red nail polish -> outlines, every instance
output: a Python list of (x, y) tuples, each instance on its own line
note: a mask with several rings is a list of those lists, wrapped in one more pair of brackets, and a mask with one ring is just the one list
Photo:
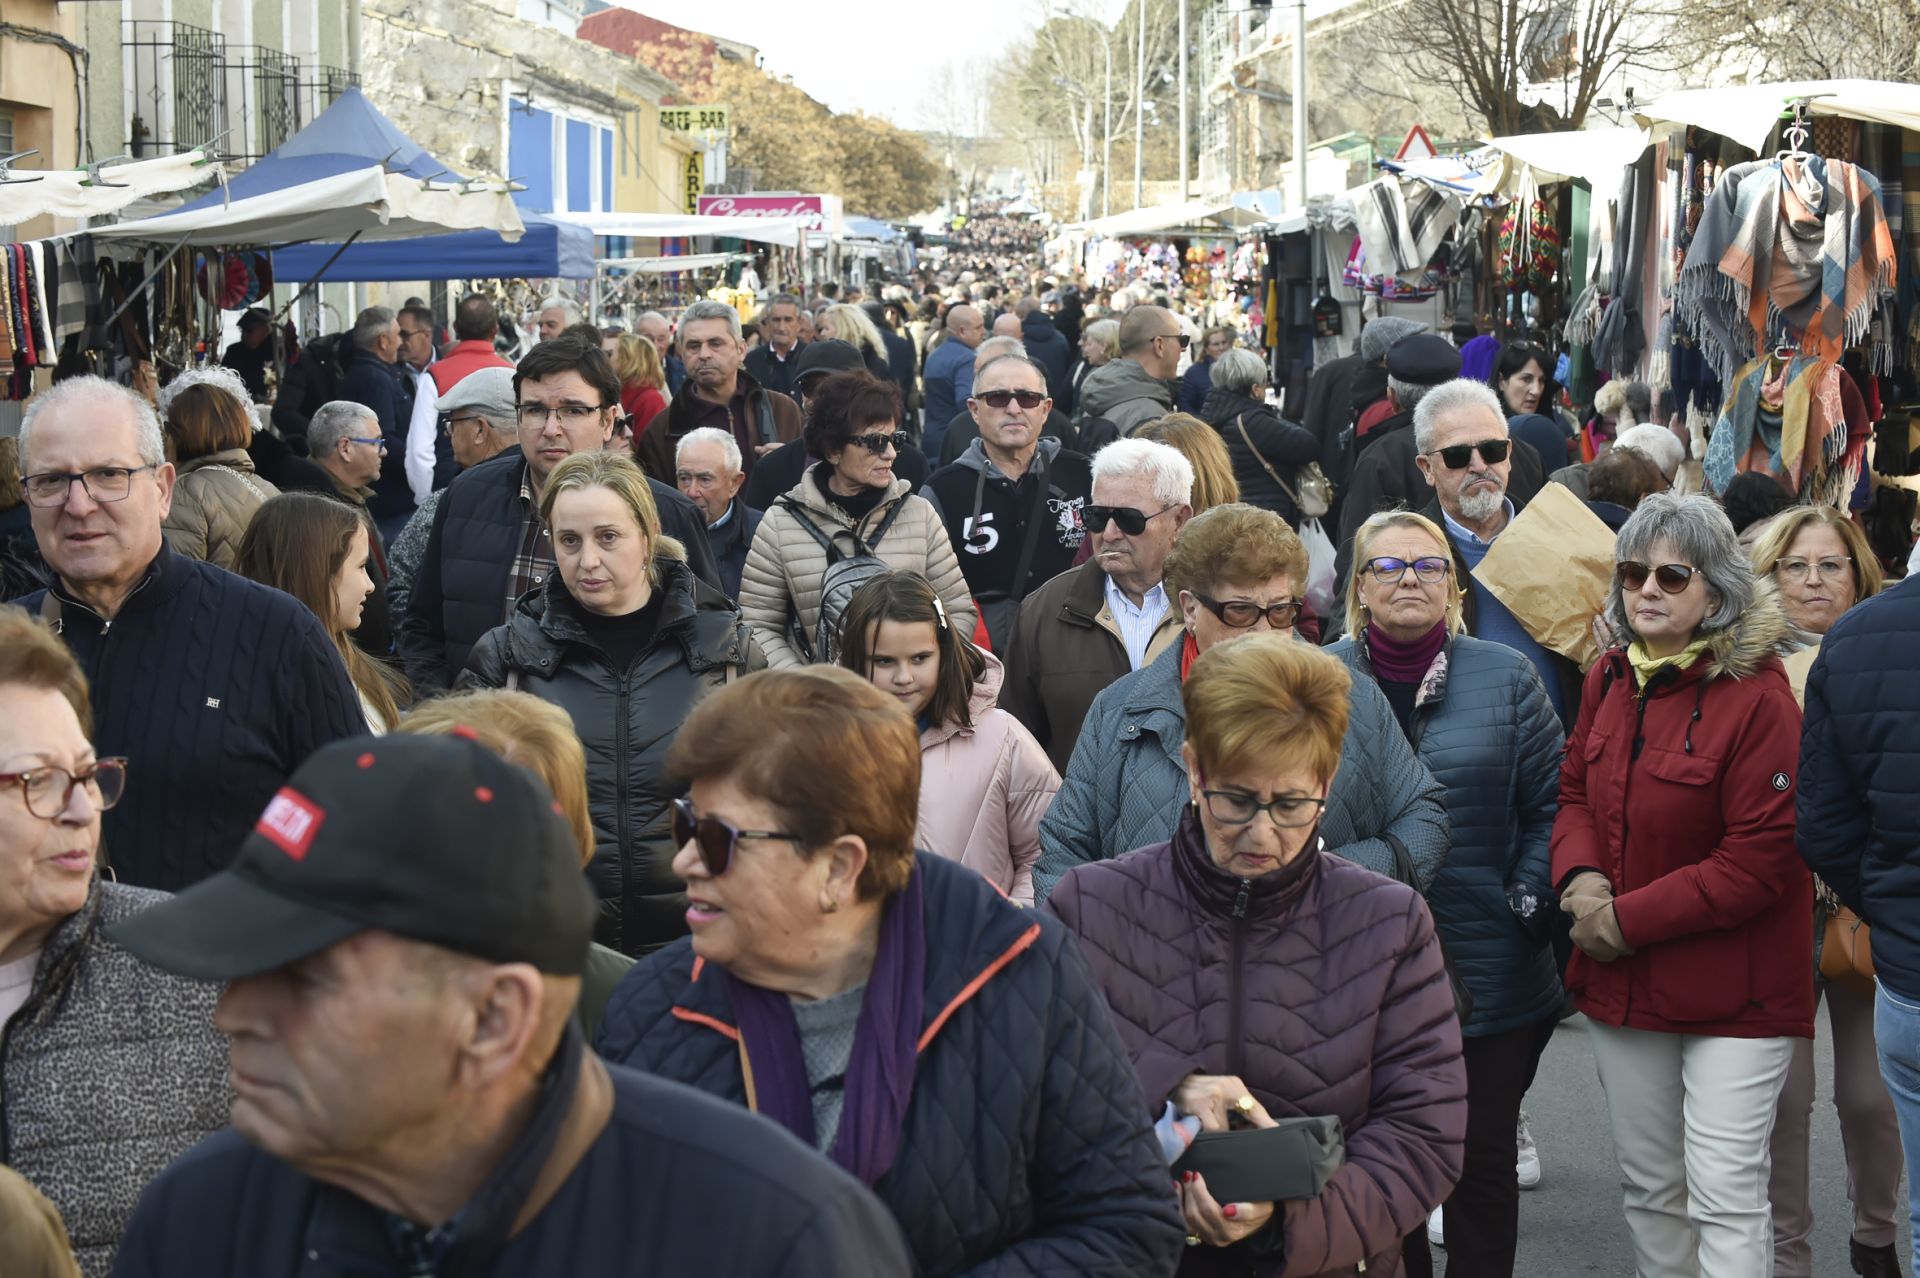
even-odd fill
[(1223, 1216), (1228, 1219), (1234, 1219), (1237, 1214), (1237, 1204), (1230, 1204), (1223, 1205), (1222, 1212)]

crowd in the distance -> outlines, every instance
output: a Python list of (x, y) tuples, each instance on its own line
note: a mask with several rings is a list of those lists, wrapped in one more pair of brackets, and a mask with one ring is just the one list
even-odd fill
[[(1542, 1175), (1523, 1102), (1558, 1022), (1585, 1013), (1642, 1274), (1811, 1275), (1808, 1136), (1815, 1001), (1829, 1001), (1860, 1274), (1895, 1275), (1902, 1122), (1920, 1114), (1920, 1008), (1902, 895), (1912, 812), (1901, 777), (1908, 601), (1842, 512), (1797, 505), (1742, 543), (1720, 502), (1670, 491), (1684, 456), (1665, 426), (1564, 429), (1551, 417), (1542, 351), (1513, 346), (1477, 381), (1445, 339), (1377, 320), (1304, 424), (1277, 409), (1266, 358), (1146, 297), (1110, 316), (1002, 266), (1003, 285), (934, 278), (880, 300), (772, 294), (748, 327), (718, 301), (602, 331), (560, 298), (538, 312), (542, 340), (509, 363), (486, 298), (461, 300), (448, 344), (426, 307), (362, 312), (338, 393), (307, 403), (319, 371), (287, 376), (270, 419), (230, 369), (183, 374), (152, 399), (98, 377), (63, 380), (30, 403), (6, 481), (30, 525), (0, 634), (0, 1263), (7, 1275), (612, 1274), (1431, 1274), (1438, 1242), (1453, 1278), (1513, 1274), (1523, 1190)], [(1618, 531), (1595, 659), (1583, 672), (1473, 572), (1552, 473)], [(1027, 228), (983, 220), (956, 247), (1020, 260)], [(1854, 911), (1873, 924), (1881, 985), (1861, 981)], [(1824, 644), (1805, 689), (1806, 722), (1783, 660)]]

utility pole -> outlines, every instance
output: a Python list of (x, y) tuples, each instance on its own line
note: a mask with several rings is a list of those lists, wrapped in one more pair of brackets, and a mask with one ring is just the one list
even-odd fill
[(1146, 0), (1137, 0), (1135, 101), (1134, 208), (1143, 207), (1144, 110), (1145, 72), (1146, 61), (1144, 53), (1145, 39)]
[(1308, 104), (1307, 25), (1305, 0), (1296, 0), (1295, 9), (1293, 61), (1293, 148), (1295, 157), (1294, 210), (1304, 210), (1308, 199), (1307, 151), (1308, 147)]
[(1112, 37), (1114, 33), (1103, 26), (1103, 42), (1105, 57), (1105, 94), (1103, 136), (1102, 196), (1102, 217), (1111, 215), (1112, 106), (1113, 100), (1113, 60)]
[(1179, 42), (1178, 69), (1179, 112), (1178, 123), (1180, 153), (1179, 172), (1182, 203), (1191, 199), (1190, 183), (1189, 82), (1189, 0), (1179, 0), (1178, 38)]

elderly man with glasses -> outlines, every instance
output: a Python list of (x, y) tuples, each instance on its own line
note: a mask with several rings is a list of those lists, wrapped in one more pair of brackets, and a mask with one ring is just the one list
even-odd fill
[(1173, 411), (1175, 395), (1173, 382), (1188, 340), (1180, 321), (1168, 308), (1138, 305), (1127, 312), (1119, 328), (1120, 356), (1090, 374), (1080, 392), (1080, 411), (1084, 416), (1101, 418), (1112, 423), (1124, 438), (1143, 425)]

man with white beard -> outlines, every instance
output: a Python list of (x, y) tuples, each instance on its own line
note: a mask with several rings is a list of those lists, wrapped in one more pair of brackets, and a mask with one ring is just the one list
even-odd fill
[(1578, 673), (1571, 663), (1537, 642), (1513, 615), (1472, 573), (1514, 516), (1516, 507), (1508, 495), (1514, 445), (1498, 398), (1484, 383), (1458, 378), (1429, 390), (1415, 409), (1413, 426), (1418, 468), (1435, 494), (1425, 513), (1445, 529), (1454, 554), (1456, 582), (1467, 589), (1464, 612), (1466, 630), (1477, 638), (1503, 644), (1526, 656), (1538, 669), (1555, 710), (1565, 725), (1578, 707)]

